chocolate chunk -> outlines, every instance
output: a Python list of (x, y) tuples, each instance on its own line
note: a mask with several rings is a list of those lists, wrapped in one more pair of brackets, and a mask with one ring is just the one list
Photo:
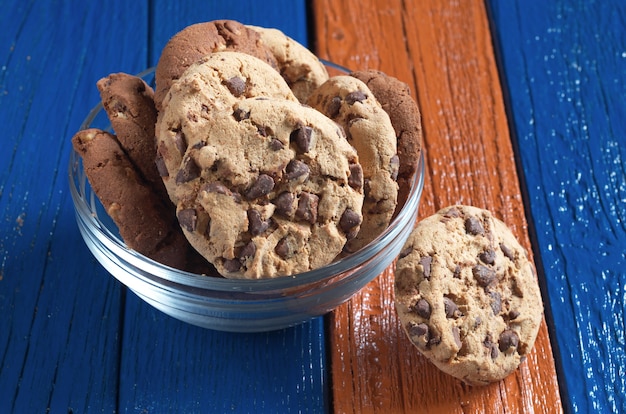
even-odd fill
[(412, 310), (412, 311), (416, 313), (423, 318), (428, 319), (430, 318), (431, 314), (431, 307), (427, 300), (421, 298), (413, 305)]
[(495, 262), (496, 254), (494, 250), (488, 250), (481, 252), (479, 255), (479, 259), (483, 262), (487, 264), (493, 265)]
[(490, 305), (492, 309), (494, 315), (498, 315), (501, 312), (502, 306), (501, 294), (497, 292), (489, 292), (489, 295), (491, 299), (491, 301)]
[(398, 257), (400, 259), (401, 259), (409, 255), (413, 250), (411, 247), (408, 247), (401, 251)]
[(461, 276), (461, 267), (458, 265), (457, 264), (453, 272), (453, 278), (455, 278), (459, 279)]
[(423, 268), (423, 272), (424, 278), (428, 280), (430, 278), (431, 270), (431, 265), (433, 258), (430, 256), (425, 256), (420, 259), (419, 263)]
[(498, 356), (499, 354), (498, 349), (494, 343), (493, 342), (490, 335), (488, 335), (483, 342), (483, 345), (487, 348), (488, 348), (491, 358), (495, 360)]
[(340, 111), (342, 99), (338, 96), (334, 96), (331, 100), (328, 105), (327, 110), (327, 114), (330, 118), (334, 118), (338, 116)]
[(395, 181), (396, 181), (398, 176), (399, 170), (399, 158), (397, 154), (395, 154), (390, 160), (390, 164), (391, 178)]
[(274, 151), (278, 151), (283, 149), (284, 148), (284, 144), (279, 140), (276, 138), (272, 138), (269, 144), (270, 149)]
[(431, 335), (431, 339), (428, 341), (428, 345), (429, 347), (439, 345), (441, 342), (441, 336), (433, 336), (432, 332), (429, 334)]
[(451, 207), (443, 213), (443, 217), (448, 218), (455, 218), (460, 216), (460, 213), (458, 209), (454, 207)]
[(361, 223), (361, 218), (359, 214), (353, 210), (349, 208), (347, 208), (342, 215), (339, 221), (340, 228), (346, 233), (350, 233), (350, 231)]
[(183, 132), (179, 130), (175, 130), (174, 142), (176, 147), (180, 154), (183, 155), (185, 154), (187, 147), (187, 143), (186, 138)]
[(472, 268), (472, 272), (475, 278), (480, 286), (485, 287), (489, 286), (493, 282), (494, 282), (496, 278), (496, 274), (494, 270), (481, 264), (478, 264)]
[(176, 183), (179, 184), (185, 183), (193, 180), (199, 177), (201, 173), (200, 167), (195, 163), (194, 159), (190, 157), (186, 157), (183, 161), (183, 164), (181, 168), (178, 172), (176, 178)]
[(289, 192), (283, 192), (276, 197), (272, 202), (276, 207), (276, 212), (281, 215), (287, 217), (291, 217), (294, 212), (294, 202), (295, 198), (293, 194)]
[(277, 255), (284, 260), (287, 260), (295, 254), (295, 249), (293, 245), (292, 247), (292, 242), (289, 237), (284, 237), (276, 245), (274, 250)]
[(223, 264), (224, 267), (227, 272), (235, 272), (241, 269), (241, 262), (237, 259), (224, 259)]
[(208, 118), (209, 113), (210, 111), (209, 107), (205, 104), (203, 104), (205, 103), (201, 104), (201, 111), (203, 116)]
[(263, 233), (267, 230), (269, 226), (269, 222), (261, 218), (260, 212), (254, 209), (250, 209), (247, 211), (248, 223), (249, 221), (248, 230), (252, 236), (256, 236)]
[(520, 314), (520, 312), (516, 310), (510, 310), (508, 314), (508, 319), (511, 320), (515, 320)]
[(208, 193), (215, 193), (227, 195), (231, 195), (232, 193), (225, 185), (221, 183), (216, 181), (217, 182), (211, 182), (207, 183), (202, 187), (202, 191), (204, 191)]
[(245, 92), (246, 88), (246, 84), (245, 80), (239, 77), (233, 77), (223, 82), (228, 89), (235, 97), (239, 97)]
[(430, 330), (429, 326), (425, 323), (419, 323), (410, 322), (407, 328), (409, 335), (413, 337), (424, 337), (425, 341), (429, 343), (430, 337)]
[(519, 337), (517, 333), (513, 330), (507, 329), (500, 334), (498, 342), (500, 351), (508, 353), (513, 352), (518, 349), (517, 348), (519, 344)]
[(293, 160), (289, 162), (286, 168), (286, 175), (289, 180), (294, 180), (304, 176), (303, 182), (307, 178), (309, 173), (309, 169), (308, 165), (301, 161), (297, 160)]
[(361, 102), (367, 99), (367, 95), (361, 91), (357, 90), (346, 95), (345, 100), (349, 105), (353, 105), (356, 102)]
[(515, 261), (515, 252), (509, 248), (509, 247), (502, 243), (500, 244), (500, 248), (504, 255), (512, 261)]
[(264, 174), (260, 174), (259, 176), (245, 194), (246, 198), (250, 200), (255, 199), (270, 193), (274, 187), (274, 182), (273, 178), (268, 175)]
[(452, 330), (452, 333), (455, 343), (459, 349), (462, 347), (462, 343), (460, 335), (460, 331), (458, 327), (457, 326), (453, 326), (451, 330)]
[(193, 232), (197, 229), (197, 214), (196, 210), (191, 208), (190, 208), (180, 210), (177, 214), (177, 217), (180, 225), (188, 231)]
[(443, 300), (444, 304), (444, 310), (447, 318), (453, 318), (455, 319), (461, 316), (462, 314), (455, 302), (451, 299), (445, 296)]
[(468, 234), (475, 235), (483, 235), (484, 233), (484, 229), (481, 223), (476, 217), (472, 216), (469, 216), (465, 221), (465, 230)]
[(297, 208), (295, 212), (295, 215), (298, 219), (306, 221), (313, 224), (317, 221), (318, 209), (319, 198), (317, 195), (306, 192), (300, 194)]
[(250, 118), (250, 112), (240, 108), (236, 108), (233, 113), (233, 117), (239, 122)]
[(157, 156), (155, 160), (155, 164), (160, 177), (168, 177), (169, 175), (169, 171), (168, 171), (164, 160), (162, 155), (159, 153), (157, 153)]
[(361, 165), (357, 163), (353, 163), (349, 165), (350, 175), (348, 181), (349, 186), (357, 190), (363, 187), (364, 183), (363, 170)]
[(290, 138), (291, 142), (294, 142), (299, 150), (304, 153), (308, 152), (310, 150), (312, 133), (312, 128), (307, 126), (301, 126), (290, 133)]
[(257, 248), (256, 249), (256, 245), (253, 241), (249, 241), (240, 251), (238, 257), (242, 260), (244, 260), (249, 257), (253, 257), (255, 255)]

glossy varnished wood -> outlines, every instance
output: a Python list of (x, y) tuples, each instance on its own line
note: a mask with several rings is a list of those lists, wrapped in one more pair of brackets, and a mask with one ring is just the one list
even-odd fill
[[(419, 214), (422, 218), (447, 205), (462, 203), (490, 209), (510, 226), (526, 248), (531, 251), (521, 194), (485, 7), (481, 1), (459, 2), (441, 2), (437, 0), (414, 2), (381, 2), (373, 0), (365, 2), (315, 1), (314, 8), (317, 49), (321, 56), (351, 68), (369, 68), (380, 69), (408, 83), (421, 107), (427, 165), (427, 178)], [(484, 387), (469, 387), (441, 373), (423, 358), (404, 336), (393, 308), (393, 272), (390, 268), (348, 303), (329, 316), (331, 378), (334, 409), (337, 413), (388, 412), (554, 412), (562, 409), (553, 356), (546, 324), (542, 325), (533, 351), (517, 372), (499, 383)]]
[(541, 253), (548, 295), (551, 303), (557, 343), (562, 356), (563, 380), (568, 395), (567, 404), (572, 412), (626, 412), (626, 378), (622, 373), (626, 367), (626, 349), (624, 316), (626, 305), (624, 286), (626, 277), (626, 120), (624, 109), (626, 105), (626, 2), (580, 2), (571, 0), (516, 2), (491, 0), (490, 4), (494, 31), (510, 96), (509, 105), (517, 136), (519, 155), (528, 191), (528, 202), (535, 226), (536, 247)]

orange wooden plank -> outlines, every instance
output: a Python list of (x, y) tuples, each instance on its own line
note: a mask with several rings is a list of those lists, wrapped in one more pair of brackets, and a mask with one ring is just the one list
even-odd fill
[[(420, 217), (426, 217), (442, 207), (456, 203), (469, 204), (488, 209), (508, 224), (531, 255), (530, 244), (499, 78), (484, 4), (479, 0), (461, 2), (433, 0), (412, 1), (390, 0), (344, 1), (317, 0), (313, 4), (313, 10), (317, 52), (321, 57), (353, 69), (373, 68), (382, 70), (409, 84), (421, 108), (427, 169), (426, 183), (420, 209)], [(545, 322), (542, 326), (533, 351), (518, 371), (499, 383), (483, 387), (470, 387), (440, 372), (417, 352), (402, 332), (393, 305), (393, 269), (388, 269), (354, 298), (329, 316), (330, 357), (333, 407), (337, 413), (400, 412), (451, 413), (474, 412), (556, 412), (562, 411), (553, 355)]]

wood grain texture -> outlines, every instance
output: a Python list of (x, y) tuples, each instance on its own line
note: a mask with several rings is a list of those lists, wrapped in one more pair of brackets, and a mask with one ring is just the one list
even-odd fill
[(557, 342), (562, 355), (563, 375), (569, 397), (567, 402), (571, 412), (626, 412), (626, 350), (624, 317), (626, 304), (624, 289), (626, 274), (626, 120), (624, 113), (626, 90), (626, 4), (622, 1), (587, 2), (561, 0), (549, 2), (508, 2), (490, 1), (496, 36), (510, 97), (512, 117), (517, 134), (519, 152), (528, 189), (528, 200), (535, 225), (537, 244), (544, 266), (548, 295), (552, 303)]
[[(42, 2), (0, 1), (0, 123), (2, 130), (0, 157), (0, 413), (17, 413), (87, 411), (113, 412), (116, 408), (120, 307), (120, 287), (93, 259), (78, 232), (67, 184), (68, 157), (71, 148), (70, 139), (89, 109), (97, 102), (98, 93), (94, 86), (101, 74), (115, 69), (138, 70), (145, 62), (145, 56), (138, 52), (120, 35), (122, 27), (134, 26), (140, 34), (142, 24), (130, 19), (137, 14), (138, 2), (124, 3), (125, 8), (87, 2)], [(58, 24), (75, 21), (82, 24)]]
[[(408, 83), (414, 92), (422, 111), (426, 155), (427, 177), (420, 212), (422, 218), (449, 204), (462, 203), (489, 209), (510, 226), (527, 250), (531, 251), (524, 211), (485, 7), (480, 1), (455, 2), (434, 0), (415, 2), (369, 0), (365, 2), (317, 1), (313, 3), (317, 50), (321, 56), (351, 68), (373, 68), (382, 70)], [(458, 413), (467, 412), (556, 412), (562, 410), (553, 357), (546, 324), (542, 324), (534, 350), (518, 371), (501, 382), (485, 387), (469, 387), (439, 372), (418, 353), (402, 332), (393, 309), (393, 274), (390, 268), (348, 303), (329, 316), (330, 365), (334, 411), (339, 413), (398, 412)]]

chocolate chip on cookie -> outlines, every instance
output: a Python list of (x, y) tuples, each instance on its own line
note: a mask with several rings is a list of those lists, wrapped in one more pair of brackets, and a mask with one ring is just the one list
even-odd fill
[(374, 95), (389, 116), (396, 134), (397, 143), (398, 163), (397, 181), (399, 186), (396, 214), (406, 201), (411, 188), (412, 179), (417, 169), (422, 149), (422, 133), (421, 116), (418, 104), (411, 95), (408, 85), (394, 77), (377, 70), (362, 70), (349, 73), (350, 75), (363, 81)]
[(328, 73), (325, 67), (322, 63), (314, 54), (301, 44), (297, 42), (279, 30), (275, 29), (255, 26), (246, 26), (257, 32), (260, 36), (262, 44), (270, 50), (276, 60), (278, 69), (281, 74), (300, 102), (306, 103), (309, 96), (316, 88), (328, 79)]
[(342, 126), (350, 143), (358, 152), (362, 169), (355, 168), (353, 179), (350, 185), (357, 187), (363, 183), (366, 196), (363, 207), (363, 221), (359, 233), (346, 246), (346, 252), (355, 252), (373, 240), (387, 228), (396, 209), (398, 186), (395, 180), (397, 176), (397, 165), (396, 136), (388, 114), (384, 111), (374, 95), (361, 80), (350, 76), (336, 76), (331, 78), (314, 91), (309, 98), (308, 104), (334, 120)]
[[(273, 53), (264, 45), (258, 32), (251, 29), (236, 21), (230, 20), (214, 20), (216, 21), (198, 23), (188, 26), (173, 36), (167, 43), (163, 49), (155, 71), (156, 88), (155, 95), (155, 102), (158, 110), (162, 110), (162, 104), (172, 84), (179, 79), (189, 66), (206, 56), (218, 51), (231, 50), (251, 55), (263, 61), (272, 67), (277, 69), (278, 65)], [(242, 86), (238, 79), (233, 82)], [(241, 88), (236, 88), (234, 92), (238, 92)], [(233, 80), (230, 76), (227, 80)]]
[[(168, 115), (173, 130), (167, 130), (167, 123), (162, 123), (159, 138), (170, 153), (174, 150), (178, 124), (185, 137), (187, 150), (178, 160), (178, 165), (166, 158), (171, 174), (182, 171), (191, 179), (174, 182), (172, 190), (179, 214), (190, 209), (205, 212), (210, 222), (210, 231), (203, 231), (186, 220), (181, 225), (192, 245), (227, 278), (269, 278), (307, 271), (330, 263), (342, 250), (344, 246), (359, 230), (362, 220), (363, 189), (359, 184), (361, 167), (355, 149), (347, 143), (339, 126), (317, 111), (293, 101), (263, 96), (263, 99), (251, 98), (233, 101), (230, 111), (214, 111), (211, 118), (198, 123), (187, 123)], [(191, 159), (199, 169), (197, 174), (187, 174)], [(176, 84), (172, 89), (171, 97), (184, 103), (185, 97), (176, 95)], [(246, 118), (233, 117), (232, 113), (246, 113)], [(179, 118), (184, 118), (184, 112), (178, 112)]]
[(501, 380), (515, 370), (531, 350), (542, 318), (542, 301), (534, 270), (523, 249), (508, 228), (488, 211), (469, 206), (458, 205), (443, 209), (418, 223), (407, 241), (397, 262), (395, 280), (395, 304), (399, 317), (408, 337), (422, 354), (443, 371), (474, 386)]

